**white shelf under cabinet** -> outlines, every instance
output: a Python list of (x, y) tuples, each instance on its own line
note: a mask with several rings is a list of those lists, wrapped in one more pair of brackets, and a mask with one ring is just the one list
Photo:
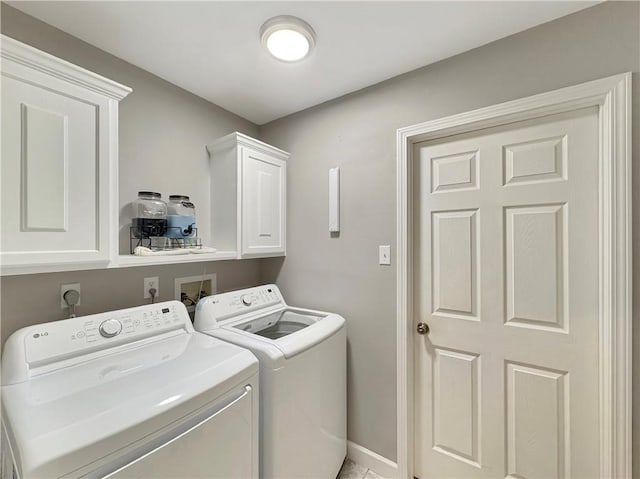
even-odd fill
[(178, 255), (154, 256), (120, 255), (118, 261), (118, 267), (131, 267), (174, 264), (194, 263), (237, 259), (238, 254), (237, 251), (217, 251), (214, 253), (205, 253)]

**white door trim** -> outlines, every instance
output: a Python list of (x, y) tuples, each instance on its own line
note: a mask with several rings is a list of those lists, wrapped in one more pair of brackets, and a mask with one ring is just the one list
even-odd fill
[(522, 120), (594, 106), (598, 108), (599, 130), (599, 276), (600, 449), (601, 478), (631, 478), (632, 333), (631, 162), (631, 73), (625, 73), (553, 91), (399, 129), (397, 133), (397, 380), (397, 459), (399, 476), (413, 478), (413, 434), (413, 289), (412, 172), (412, 144), (419, 142)]

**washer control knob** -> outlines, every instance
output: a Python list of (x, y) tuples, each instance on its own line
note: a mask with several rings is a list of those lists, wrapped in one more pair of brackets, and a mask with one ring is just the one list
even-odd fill
[(250, 296), (246, 295), (245, 295), (241, 297), (241, 300), (244, 305), (249, 306), (252, 304), (252, 299)]
[(99, 331), (102, 336), (106, 338), (110, 338), (115, 336), (119, 334), (122, 329), (122, 325), (120, 321), (116, 319), (109, 319), (102, 322), (99, 327)]

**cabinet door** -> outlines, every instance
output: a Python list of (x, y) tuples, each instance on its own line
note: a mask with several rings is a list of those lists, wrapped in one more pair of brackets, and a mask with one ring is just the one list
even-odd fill
[(242, 257), (256, 257), (279, 256), (285, 255), (286, 247), (285, 241), (286, 223), (285, 215), (286, 207), (286, 162), (262, 153), (246, 148), (242, 148), (242, 206), (241, 210), (242, 232)]
[(8, 62), (3, 62), (2, 89), (1, 237), (3, 273), (47, 271), (43, 266), (90, 263), (108, 264), (109, 258), (109, 199), (112, 174), (107, 156), (110, 147), (103, 133), (109, 128), (108, 101), (98, 95), (88, 93), (78, 86)]

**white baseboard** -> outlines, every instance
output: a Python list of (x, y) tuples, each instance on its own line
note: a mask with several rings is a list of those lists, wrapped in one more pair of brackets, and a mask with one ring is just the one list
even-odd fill
[(347, 457), (356, 463), (373, 471), (384, 478), (392, 479), (398, 477), (398, 468), (396, 463), (362, 446), (347, 440)]

